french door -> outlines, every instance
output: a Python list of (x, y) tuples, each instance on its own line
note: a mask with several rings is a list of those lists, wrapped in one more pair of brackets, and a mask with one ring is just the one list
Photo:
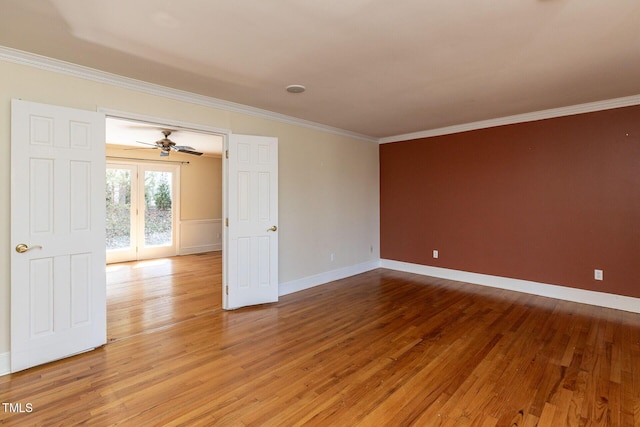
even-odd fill
[(171, 256), (175, 256), (177, 252), (176, 224), (179, 213), (179, 199), (178, 195), (179, 179), (179, 166), (170, 164), (119, 163), (107, 162), (106, 173), (106, 236), (107, 262), (111, 263)]

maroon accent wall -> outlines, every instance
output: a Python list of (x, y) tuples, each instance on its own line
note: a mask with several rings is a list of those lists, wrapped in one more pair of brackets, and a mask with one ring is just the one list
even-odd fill
[[(380, 145), (381, 234), (381, 258), (452, 269), (527, 280), (635, 297), (640, 297), (640, 105), (610, 110)], [(594, 269), (604, 270), (604, 281), (594, 281)], [(439, 250), (439, 259), (432, 258), (433, 249)]]

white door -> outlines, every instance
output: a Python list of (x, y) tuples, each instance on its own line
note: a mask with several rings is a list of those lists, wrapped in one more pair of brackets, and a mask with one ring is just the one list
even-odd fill
[(226, 309), (233, 309), (245, 306), (278, 301), (278, 138), (269, 137), (238, 135), (230, 135), (229, 141), (227, 166), (228, 180), (227, 206), (228, 212), (228, 233), (226, 241), (226, 279), (228, 288), (224, 300)]
[(104, 130), (105, 118), (103, 114), (12, 99), (11, 139), (11, 368), (14, 372), (94, 348), (106, 344), (106, 287), (105, 264), (105, 151)]
[(111, 263), (173, 256), (177, 255), (176, 219), (179, 215), (179, 166), (175, 164), (116, 163), (108, 162), (106, 168), (106, 236), (107, 262)]

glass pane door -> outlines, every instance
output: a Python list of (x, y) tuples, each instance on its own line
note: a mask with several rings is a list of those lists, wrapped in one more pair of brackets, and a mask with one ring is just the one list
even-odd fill
[(173, 244), (173, 221), (172, 208), (173, 202), (172, 179), (172, 173), (165, 171), (154, 171), (146, 170), (144, 177), (145, 209), (144, 226), (144, 245), (148, 247), (153, 246), (167, 246)]
[(107, 262), (117, 262), (135, 259), (136, 245), (136, 222), (135, 218), (136, 192), (135, 178), (137, 166), (108, 163), (106, 171), (106, 240)]
[(175, 226), (179, 204), (176, 196), (180, 169), (175, 165), (156, 165), (137, 163), (123, 164), (107, 163), (106, 176), (106, 246), (108, 263), (172, 256), (177, 255)]
[(169, 164), (140, 164), (139, 169), (139, 174), (140, 207), (138, 221), (139, 234), (138, 259), (147, 259), (177, 255), (176, 244), (176, 232), (175, 228), (178, 209), (177, 186), (179, 169), (177, 165)]

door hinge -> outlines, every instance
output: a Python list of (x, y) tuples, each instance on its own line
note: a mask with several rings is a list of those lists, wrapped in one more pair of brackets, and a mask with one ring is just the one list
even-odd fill
[(227, 295), (229, 294), (229, 288), (227, 284), (225, 287), (226, 296)]
[(227, 218), (225, 218), (225, 226), (228, 227), (229, 225), (229, 219)]
[(227, 159), (229, 158), (229, 150), (226, 150), (225, 153), (226, 160)]

